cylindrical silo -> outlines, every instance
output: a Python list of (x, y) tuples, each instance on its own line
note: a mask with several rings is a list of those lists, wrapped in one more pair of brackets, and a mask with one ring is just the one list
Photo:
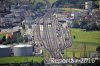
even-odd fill
[(14, 55), (15, 56), (31, 56), (33, 52), (32, 49), (32, 45), (20, 44), (18, 45), (17, 45), (13, 47)]
[(2, 45), (0, 45), (0, 57), (10, 56), (11, 52), (11, 50), (10, 46)]

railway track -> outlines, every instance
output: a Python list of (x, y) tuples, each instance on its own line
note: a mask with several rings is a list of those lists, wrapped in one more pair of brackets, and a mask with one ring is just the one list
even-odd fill
[[(66, 22), (66, 26), (63, 27), (63, 23), (59, 22), (59, 18), (58, 18), (54, 16), (53, 17), (54, 11), (55, 10), (50, 10), (50, 11), (46, 13), (43, 17), (40, 17), (36, 19), (36, 27), (34, 33), (35, 31), (34, 38), (37, 44), (42, 44), (43, 45), (43, 49), (46, 50), (46, 54), (45, 52), (44, 57), (46, 63), (49, 63), (49, 58), (53, 58), (60, 59), (64, 58), (62, 54), (61, 53), (64, 49), (70, 47), (72, 43), (71, 34), (70, 33), (70, 29), (67, 23)], [(42, 31), (41, 29), (42, 27)], [(64, 28), (65, 27), (67, 28)]]

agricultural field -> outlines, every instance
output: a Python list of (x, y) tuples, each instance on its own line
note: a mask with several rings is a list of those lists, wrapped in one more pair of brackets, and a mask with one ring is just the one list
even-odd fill
[[(64, 52), (64, 56), (72, 57), (73, 55), (73, 49), (75, 53), (75, 57), (79, 57), (84, 55), (84, 54), (84, 50), (87, 50), (85, 52), (87, 52), (87, 54), (92, 53), (90, 52), (95, 52), (96, 51), (96, 47), (100, 45), (100, 31), (87, 31), (87, 32), (80, 29), (71, 29), (71, 33), (72, 37), (73, 41), (72, 46), (66, 50), (65, 48)], [(74, 39), (73, 37), (74, 35), (75, 37)], [(87, 47), (86, 48), (86, 49), (83, 48)]]
[(83, 43), (83, 42), (91, 44), (99, 44), (100, 42), (100, 31), (84, 31), (80, 29), (71, 29), (72, 38), (74, 35), (75, 37), (75, 39), (73, 39), (73, 42), (79, 42)]

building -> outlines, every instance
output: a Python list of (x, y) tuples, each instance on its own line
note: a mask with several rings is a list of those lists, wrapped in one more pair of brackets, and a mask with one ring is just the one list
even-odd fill
[(33, 46), (28, 44), (20, 44), (13, 47), (14, 56), (32, 56), (33, 52)]
[(6, 57), (11, 55), (11, 50), (10, 46), (4, 45), (0, 45), (0, 57), (5, 57), (6, 55)]
[(9, 0), (0, 0), (0, 11), (1, 13), (10, 12), (10, 7), (11, 3), (10, 5)]
[(27, 5), (25, 4), (30, 4), (30, 0), (15, 0), (15, 1), (16, 6)]

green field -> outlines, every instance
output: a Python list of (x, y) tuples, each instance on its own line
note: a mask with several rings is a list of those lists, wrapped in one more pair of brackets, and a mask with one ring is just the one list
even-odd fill
[(61, 8), (66, 12), (78, 12), (82, 11), (82, 9), (70, 8)]
[[(73, 47), (75, 52), (75, 57), (79, 57), (84, 55), (84, 48), (86, 44), (86, 49), (87, 53), (92, 52), (93, 52), (97, 49), (95, 48), (100, 45), (100, 31), (89, 31), (85, 32), (87, 31), (83, 31), (80, 29), (71, 29), (71, 33), (73, 41), (72, 46), (69, 48), (64, 50), (64, 57), (67, 57), (65, 56), (69, 57), (73, 57)], [(0, 63), (14, 63), (19, 62), (17, 63), (23, 62), (32, 61), (33, 59), (33, 62), (41, 62), (43, 59), (43, 57), (36, 57), (30, 56), (32, 57), (4, 57), (0, 58)], [(74, 40), (73, 37), (75, 34), (76, 38)]]
[[(75, 52), (75, 57), (81, 57), (79, 56), (84, 54), (84, 48), (86, 44), (86, 49), (87, 53), (92, 52), (93, 52), (97, 49), (95, 48), (100, 45), (100, 31), (89, 31), (85, 32), (87, 31), (83, 31), (80, 29), (71, 29), (71, 33), (73, 41), (73, 42), (71, 47), (67, 49), (67, 52), (65, 48), (64, 53), (65, 51), (64, 56), (66, 56), (66, 53), (68, 57), (72, 57), (73, 55), (73, 47)], [(76, 38), (75, 39), (73, 38), (74, 34)]]
[(80, 29), (71, 29), (72, 38), (74, 34), (76, 37), (76, 38), (72, 40), (75, 42), (83, 42), (93, 44), (100, 44), (100, 31), (89, 31), (85, 32), (87, 31), (83, 31)]
[(33, 61), (34, 62), (39, 62), (40, 63), (43, 59), (43, 57), (36, 57), (32, 56), (28, 57), (24, 56), (26, 57), (1, 57), (0, 60), (0, 64), (7, 63), (18, 63), (29, 62)]

